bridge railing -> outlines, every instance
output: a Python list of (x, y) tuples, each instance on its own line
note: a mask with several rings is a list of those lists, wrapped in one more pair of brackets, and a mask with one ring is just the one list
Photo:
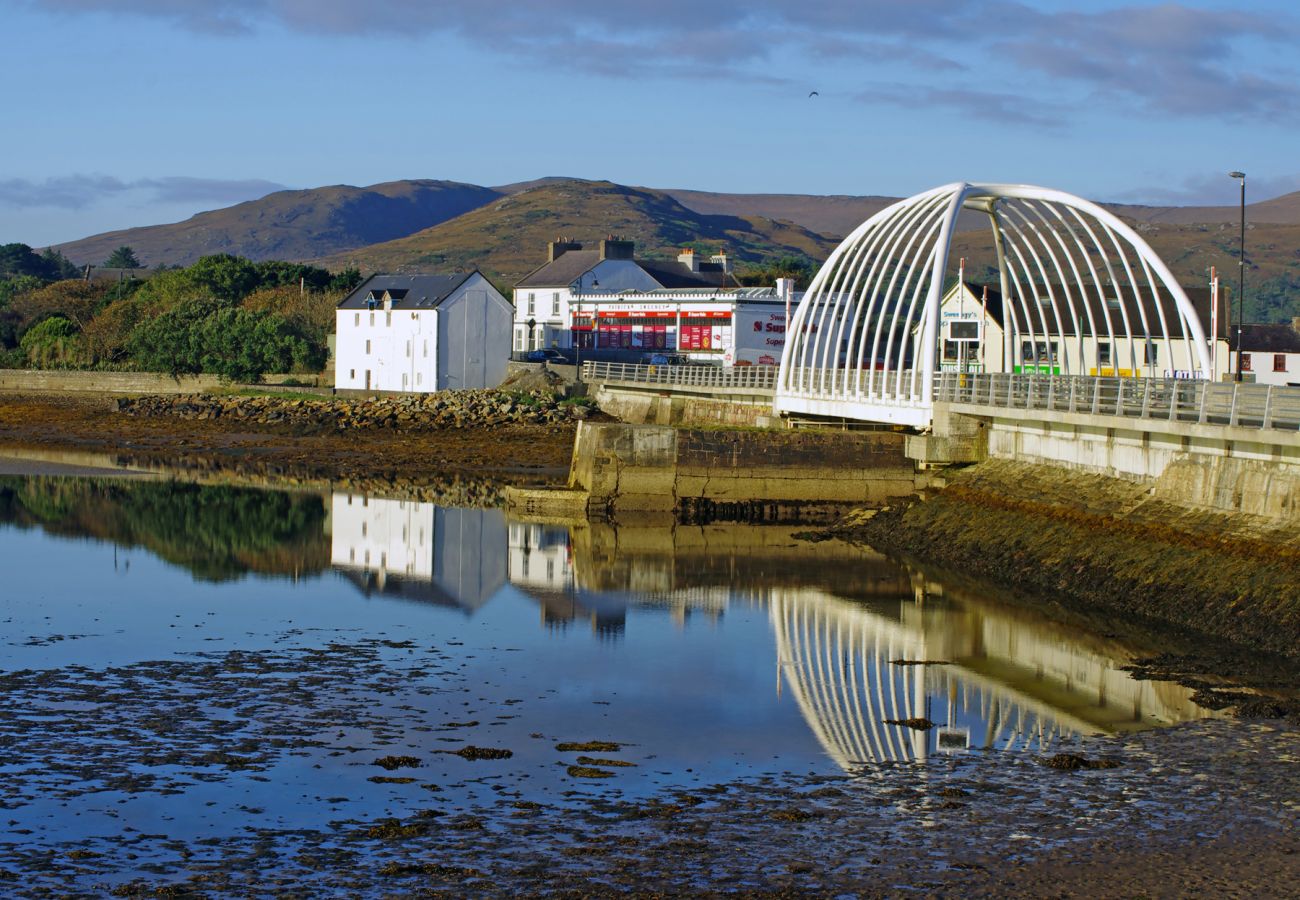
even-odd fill
[(709, 365), (653, 365), (589, 361), (583, 364), (582, 375), (584, 381), (618, 382), (622, 383), (710, 388), (748, 389), (767, 393), (775, 389), (777, 370), (776, 366), (742, 366), (729, 368)]
[(1300, 388), (1237, 382), (1215, 382), (1163, 379), (1015, 374), (942, 373), (936, 376), (935, 401), (984, 406), (1117, 416), (1265, 429), (1300, 430)]

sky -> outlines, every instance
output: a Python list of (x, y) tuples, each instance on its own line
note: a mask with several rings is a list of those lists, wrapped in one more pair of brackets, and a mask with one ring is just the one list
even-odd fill
[(953, 181), (1020, 182), (1054, 187), (1100, 201), (1230, 205), (1239, 201), (1229, 170), (1246, 171), (1251, 202), (1300, 189), (1300, 14), (1292, 0), (1096, 3), (1019, 0), (364, 0), (0, 0), (0, 83), (6, 85), (4, 127), (0, 129), (0, 243), (19, 241), (38, 247), (118, 228), (174, 221), (281, 189), (430, 177), (493, 186), (557, 174), (646, 186), (734, 192), (907, 195)]

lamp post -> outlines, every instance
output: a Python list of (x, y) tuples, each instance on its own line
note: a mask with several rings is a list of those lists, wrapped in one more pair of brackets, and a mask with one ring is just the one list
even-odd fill
[(1244, 270), (1245, 260), (1244, 249), (1245, 227), (1245, 205), (1246, 173), (1239, 171), (1228, 172), (1228, 177), (1240, 180), (1240, 235), (1239, 258), (1238, 308), (1237, 331), (1237, 347), (1235, 380), (1240, 383), (1243, 379), (1242, 372), (1244, 297)]
[[(588, 274), (592, 274), (591, 288), (599, 287), (599, 282), (595, 274), (588, 271), (581, 274), (577, 279), (576, 306), (576, 315), (572, 316), (574, 326), (571, 331), (574, 352), (575, 376), (580, 383), (582, 379), (581, 360), (581, 344), (576, 323), (581, 314), (582, 279)], [(594, 341), (594, 316), (593, 319), (593, 328), (591, 333)]]

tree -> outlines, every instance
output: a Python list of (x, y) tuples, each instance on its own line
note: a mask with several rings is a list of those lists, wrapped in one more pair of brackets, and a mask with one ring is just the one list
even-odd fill
[(119, 246), (104, 263), (105, 268), (113, 268), (132, 269), (143, 268), (142, 264), (136, 256), (132, 248), (128, 246)]
[(193, 285), (206, 291), (210, 296), (233, 302), (239, 302), (258, 287), (261, 280), (256, 266), (247, 259), (229, 254), (216, 254), (202, 257), (184, 271)]
[(280, 316), (266, 311), (256, 311), (230, 306), (216, 298), (185, 301), (135, 329), (128, 346), (136, 362), (144, 369), (178, 374), (213, 373), (234, 381), (255, 382), (268, 372), (317, 369), (323, 364), (323, 353), (300, 335)]

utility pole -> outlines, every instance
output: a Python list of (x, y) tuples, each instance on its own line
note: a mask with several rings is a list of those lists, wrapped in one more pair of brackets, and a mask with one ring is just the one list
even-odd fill
[(1238, 307), (1237, 332), (1237, 347), (1235, 381), (1239, 382), (1243, 380), (1242, 371), (1244, 300), (1244, 277), (1245, 255), (1244, 247), (1245, 229), (1245, 208), (1246, 174), (1240, 171), (1231, 171), (1228, 176), (1240, 180), (1240, 229), (1239, 262)]

